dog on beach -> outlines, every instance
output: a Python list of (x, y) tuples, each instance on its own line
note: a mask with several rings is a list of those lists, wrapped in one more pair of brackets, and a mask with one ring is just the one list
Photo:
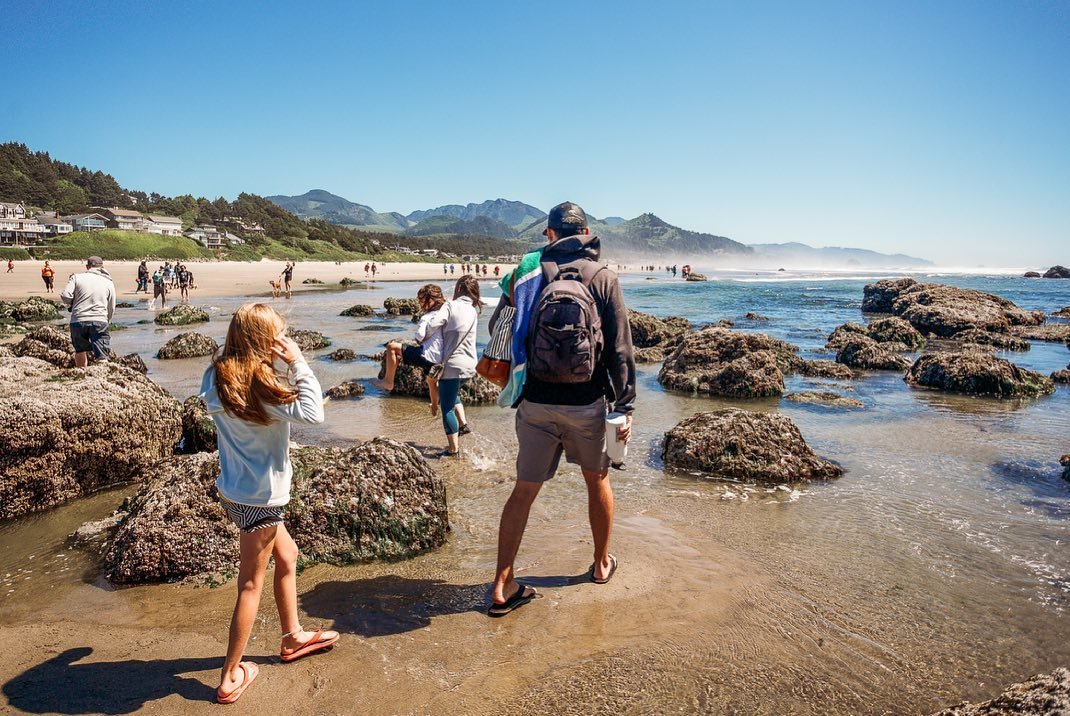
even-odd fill
[(272, 298), (279, 298), (281, 293), (282, 287), (281, 281), (275, 280), (269, 280), (272, 290)]

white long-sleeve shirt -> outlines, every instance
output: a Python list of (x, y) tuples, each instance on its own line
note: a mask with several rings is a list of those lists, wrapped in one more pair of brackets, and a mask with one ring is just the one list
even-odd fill
[(415, 338), (421, 345), (422, 356), (433, 364), (439, 364), (443, 358), (443, 331), (441, 326), (431, 329), (431, 323), (439, 312), (445, 310), (445, 304), (437, 311), (431, 311), (424, 314), (419, 320), (415, 333)]
[(290, 381), (299, 394), (296, 401), (283, 405), (265, 404), (265, 411), (275, 420), (266, 426), (227, 415), (216, 389), (214, 366), (209, 368), (203, 376), (200, 395), (215, 423), (221, 472), (216, 482), (217, 489), (226, 499), (239, 504), (266, 507), (282, 506), (289, 502), (292, 474), (292, 467), (288, 454), (291, 423), (318, 424), (324, 421), (323, 399), (320, 385), (308, 364), (302, 360), (292, 364)]
[(95, 322), (110, 323), (116, 306), (116, 296), (113, 280), (103, 268), (93, 268), (83, 272), (72, 275), (60, 295), (61, 301), (71, 309), (71, 323), (82, 323)]
[(443, 355), (445, 359), (443, 374), (443, 379), (470, 378), (475, 375), (478, 358), (476, 354), (476, 326), (479, 314), (468, 296), (462, 296), (447, 303), (437, 312), (428, 324), (431, 331), (442, 327), (443, 335)]

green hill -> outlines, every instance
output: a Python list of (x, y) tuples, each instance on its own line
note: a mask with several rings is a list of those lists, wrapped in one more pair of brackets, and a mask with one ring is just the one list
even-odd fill
[(436, 234), (456, 234), (479, 235), (502, 239), (515, 239), (518, 233), (511, 227), (499, 221), (483, 216), (468, 220), (443, 215), (428, 217), (406, 231), (408, 236), (428, 236)]
[(410, 222), (402, 215), (395, 213), (380, 214), (370, 207), (353, 202), (324, 190), (311, 190), (300, 196), (273, 195), (265, 198), (283, 209), (300, 217), (319, 219), (332, 224), (388, 232), (400, 232), (409, 227)]

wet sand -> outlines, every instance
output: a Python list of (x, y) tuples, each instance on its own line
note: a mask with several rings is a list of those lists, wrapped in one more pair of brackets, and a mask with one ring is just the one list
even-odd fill
[[(286, 262), (264, 260), (259, 262), (237, 262), (191, 261), (186, 263), (194, 276), (197, 287), (191, 291), (191, 300), (244, 294), (255, 295), (270, 294), (270, 281), (279, 280)], [(364, 262), (351, 262), (339, 264), (332, 262), (298, 262), (295, 267), (292, 292), (324, 290), (346, 278), (361, 281), (372, 281), (370, 274), (365, 278)], [(14, 273), (6, 273), (6, 261), (0, 275), (0, 299), (12, 300), (46, 295), (40, 273), (44, 261), (16, 261)], [(456, 264), (457, 272), (444, 278), (442, 263), (411, 263), (387, 263), (378, 267), (374, 282), (407, 281), (438, 281), (460, 277), (460, 264)], [(146, 294), (135, 294), (137, 271), (140, 261), (105, 261), (105, 268), (112, 276), (118, 289), (120, 299), (145, 298)], [(56, 298), (70, 274), (86, 270), (84, 261), (54, 261)], [(493, 272), (494, 265), (499, 265), (503, 275), (515, 265), (488, 263), (487, 281), (496, 281)], [(173, 288), (168, 295), (168, 303), (179, 301), (179, 291)], [(323, 281), (326, 286), (301, 283), (310, 277)], [(150, 273), (164, 262), (148, 262)]]

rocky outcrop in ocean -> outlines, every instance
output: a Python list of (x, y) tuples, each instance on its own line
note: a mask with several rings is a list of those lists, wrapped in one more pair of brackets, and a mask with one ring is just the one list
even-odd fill
[(697, 273), (692, 272), (687, 275), (686, 281), (697, 282), (704, 282), (708, 281), (707, 277), (703, 274)]
[(989, 346), (1001, 350), (1021, 352), (1029, 351), (1031, 347), (1029, 341), (1007, 333), (999, 333), (977, 329), (970, 329), (954, 334), (953, 340), (963, 344), (970, 344), (982, 346)]
[(18, 323), (59, 320), (60, 304), (39, 296), (33, 296), (25, 300), (12, 302), (0, 301), (0, 323)]
[(1013, 684), (995, 698), (989, 701), (978, 703), (963, 702), (955, 706), (937, 712), (931, 716), (995, 716), (999, 715), (1044, 716), (1070, 716), (1070, 670), (1063, 668), (1057, 668), (1049, 674), (1038, 674), (1024, 682)]
[(421, 311), (418, 299), (414, 298), (408, 298), (386, 297), (383, 303), (387, 313), (394, 316), (401, 315), (418, 315)]
[(864, 312), (892, 313), (906, 320), (922, 333), (945, 337), (973, 328), (998, 332), (1007, 332), (1011, 326), (1037, 326), (1045, 320), (1042, 312), (1023, 310), (1007, 299), (979, 291), (934, 283), (919, 283), (912, 279), (896, 279), (885, 279), (865, 287), (862, 308)]
[(351, 380), (342, 383), (329, 389), (325, 392), (325, 397), (332, 399), (343, 399), (361, 396), (365, 393), (365, 386), (363, 382), (358, 380)]
[(952, 392), (1001, 398), (1034, 397), (1054, 392), (1053, 380), (1042, 374), (1027, 370), (985, 351), (975, 350), (956, 351), (922, 355), (910, 368), (903, 380), (915, 387), (927, 387)]
[(910, 323), (898, 317), (888, 317), (873, 321), (867, 325), (851, 322), (839, 326), (831, 333), (826, 341), (826, 349), (838, 351), (861, 336), (880, 344), (886, 350), (897, 352), (921, 350), (925, 345), (925, 338)]
[[(385, 438), (377, 438), (350, 449), (299, 447), (290, 449), (294, 470), (291, 501), (286, 510), (287, 528), (301, 549), (301, 564), (323, 563), (344, 564), (380, 559), (406, 559), (444, 544), (450, 528), (444, 485), (414, 448)], [(172, 581), (215, 573), (230, 575), (236, 569), (238, 532), (219, 504), (215, 483), (219, 468), (215, 453), (175, 457), (154, 467), (154, 479), (123, 506), (121, 523), (103, 551), (107, 579), (120, 584)]]
[(372, 306), (365, 304), (358, 304), (343, 310), (340, 314), (341, 316), (352, 317), (370, 317), (375, 315), (375, 310)]
[(880, 343), (865, 335), (855, 334), (850, 336), (836, 354), (836, 362), (854, 368), (872, 370), (903, 370), (910, 366), (911, 360), (900, 351), (906, 350), (906, 345), (899, 343)]
[(325, 348), (331, 345), (330, 339), (316, 331), (287, 328), (286, 335), (296, 342), (303, 352), (309, 352)]
[(819, 405), (833, 407), (847, 407), (856, 408), (865, 407), (862, 401), (835, 393), (830, 391), (802, 391), (795, 393), (791, 393), (784, 396), (785, 400), (798, 403)]
[(327, 356), (333, 361), (339, 362), (352, 361), (357, 359), (357, 354), (352, 349), (344, 348), (338, 348)]
[(1043, 275), (1044, 278), (1066, 279), (1070, 279), (1070, 269), (1060, 265), (1056, 265), (1048, 269)]
[(711, 412), (702, 412), (684, 420), (664, 435), (662, 456), (667, 467), (717, 477), (755, 482), (776, 484), (809, 480), (825, 480), (841, 476), (844, 471), (836, 464), (818, 457), (807, 444), (797, 426), (787, 417), (779, 414), (754, 412), (733, 408)]
[(1070, 318), (1070, 306), (1066, 306), (1055, 311), (1050, 314), (1052, 316), (1066, 318)]
[(639, 348), (648, 348), (662, 345), (672, 339), (676, 338), (691, 329), (691, 323), (686, 319), (674, 316), (662, 319), (646, 313), (628, 309), (628, 319), (634, 347)]
[(813, 377), (839, 379), (851, 379), (855, 377), (854, 371), (846, 365), (826, 360), (804, 360), (799, 370), (799, 374), (809, 377)]
[(1070, 324), (1062, 323), (1051, 323), (1047, 324), (1034, 326), (1015, 326), (1010, 329), (1011, 334), (1023, 339), (1035, 340), (1047, 342), (1070, 342)]
[(1070, 365), (1068, 365), (1066, 369), (1062, 369), (1055, 371), (1050, 374), (1050, 378), (1056, 383), (1066, 384), (1070, 383)]
[(732, 397), (749, 398), (782, 395), (785, 389), (784, 374), (798, 371), (804, 362), (796, 355), (798, 347), (759, 333), (746, 333), (719, 327), (710, 327), (684, 334), (678, 346), (666, 360), (659, 373), (658, 380), (664, 386), (674, 390)]
[(0, 440), (0, 520), (48, 508), (106, 486), (137, 480), (155, 462), (170, 455), (181, 434), (181, 406), (171, 395), (139, 373), (114, 363), (95, 364), (85, 369), (62, 369), (34, 357), (0, 358)]
[(1039, 272), (1033, 271), (1028, 271), (1024, 273), (1023, 277), (1028, 278), (1039, 278), (1042, 276)]
[[(17, 356), (37, 358), (60, 368), (74, 368), (74, 348), (68, 332), (47, 324), (37, 326), (29, 330), (22, 340), (11, 347), (12, 353)], [(138, 354), (134, 353), (120, 357), (110, 351), (109, 360), (143, 374), (149, 371)]]
[(187, 325), (199, 322), (208, 322), (210, 319), (209, 315), (204, 309), (188, 304), (178, 304), (164, 312), (156, 315), (153, 321), (159, 325), (165, 325), (169, 326), (180, 325)]
[(165, 343), (158, 351), (157, 358), (162, 360), (209, 356), (214, 354), (219, 348), (215, 340), (205, 335), (195, 332), (186, 332), (172, 338)]

